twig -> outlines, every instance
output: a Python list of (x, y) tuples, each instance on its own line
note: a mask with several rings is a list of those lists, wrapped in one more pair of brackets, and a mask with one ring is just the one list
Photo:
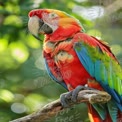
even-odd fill
[[(60, 99), (57, 100), (48, 104), (42, 108), (40, 108), (40, 110), (27, 116), (11, 121), (9, 122), (43, 122), (48, 119), (57, 114), (57, 112), (61, 112), (60, 111), (65, 109), (61, 104)], [(91, 90), (83, 90), (81, 91), (80, 91), (78, 95), (78, 99), (76, 103), (72, 103), (71, 106), (76, 104), (84, 102), (95, 103), (104, 103), (108, 102), (111, 98), (111, 96), (107, 93), (103, 91)], [(70, 103), (72, 102), (70, 101), (69, 101)]]
[(121, 0), (117, 0), (115, 1), (111, 4), (105, 8), (106, 16), (110, 15), (115, 12), (121, 8), (122, 8), (122, 4), (121, 3), (122, 1)]

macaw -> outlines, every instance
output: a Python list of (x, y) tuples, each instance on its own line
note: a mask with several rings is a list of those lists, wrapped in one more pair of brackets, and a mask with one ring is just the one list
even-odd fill
[(29, 12), (28, 28), (31, 34), (35, 36), (39, 40), (39, 34), (43, 34), (45, 37), (43, 43), (43, 53), (45, 61), (46, 68), (48, 73), (53, 80), (57, 82), (63, 86), (72, 93), (72, 97), (77, 96), (73, 94), (79, 91), (80, 86), (87, 86), (94, 89), (101, 90), (105, 91), (111, 95), (111, 100), (104, 104), (88, 104), (88, 114), (91, 122), (116, 122), (122, 120), (122, 70), (116, 58), (112, 52), (109, 46), (104, 42), (92, 36), (87, 35), (84, 30), (81, 24), (77, 19), (62, 11), (51, 9), (36, 9)]

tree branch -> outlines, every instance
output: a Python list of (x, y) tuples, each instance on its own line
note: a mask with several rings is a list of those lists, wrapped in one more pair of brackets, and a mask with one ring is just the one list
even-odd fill
[(117, 0), (115, 1), (111, 4), (105, 8), (105, 11), (107, 16), (110, 15), (115, 12), (121, 8), (122, 8), (122, 4), (121, 3), (122, 1), (121, 0)]
[[(47, 120), (53, 116), (57, 114), (57, 112), (60, 112), (62, 110), (67, 109), (62, 107), (64, 106), (61, 105), (60, 99), (59, 99), (46, 105), (38, 111), (24, 117), (11, 121), (9, 122), (45, 122), (43, 121)], [(103, 91), (93, 90), (84, 90), (80, 91), (78, 95), (78, 99), (76, 103), (72, 103), (71, 101), (68, 102), (72, 105), (71, 106), (76, 104), (84, 102), (93, 103), (104, 103), (108, 102), (111, 98), (111, 96), (107, 93)]]

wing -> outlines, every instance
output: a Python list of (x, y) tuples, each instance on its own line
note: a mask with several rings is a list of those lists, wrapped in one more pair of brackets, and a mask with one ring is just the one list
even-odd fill
[(62, 80), (60, 72), (54, 61), (50, 56), (51, 55), (47, 54), (44, 52), (45, 63), (46, 69), (50, 77), (55, 81), (60, 84), (66, 89), (68, 90), (66, 85), (64, 81)]
[[(110, 94), (115, 101), (119, 109), (122, 111), (122, 70), (115, 57), (112, 53), (109, 47), (95, 38), (94, 38), (82, 33), (78, 35), (78, 42), (75, 43), (74, 48), (80, 61), (85, 68), (89, 73), (89, 74), (97, 80), (97, 82), (99, 82), (104, 89), (106, 91)], [(76, 41), (76, 38), (75, 39)]]

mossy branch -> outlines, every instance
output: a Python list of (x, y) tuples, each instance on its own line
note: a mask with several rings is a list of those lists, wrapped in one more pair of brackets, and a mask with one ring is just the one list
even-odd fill
[[(9, 121), (12, 122), (44, 122), (50, 118), (54, 116), (59, 112), (67, 108), (63, 108), (63, 106), (61, 104), (60, 99), (57, 100), (52, 102), (46, 105), (39, 110), (31, 114), (21, 118), (15, 120)], [(70, 105), (72, 106), (76, 104), (83, 103), (81, 102), (97, 103), (104, 103), (108, 102), (111, 98), (111, 96), (107, 93), (103, 91), (93, 90), (84, 90), (80, 91), (78, 95), (78, 99), (76, 103), (72, 103), (71, 101), (68, 102), (73, 104)]]

